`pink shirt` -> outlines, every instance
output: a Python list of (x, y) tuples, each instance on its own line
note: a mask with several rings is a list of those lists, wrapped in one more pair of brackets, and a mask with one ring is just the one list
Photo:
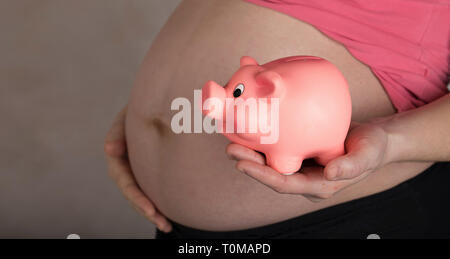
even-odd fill
[(447, 87), (450, 71), (450, 0), (246, 0), (246, 1), (276, 10), (303, 21), (309, 23), (333, 39), (344, 45), (353, 56), (370, 67), (375, 75), (379, 78), (394, 105), (398, 111), (405, 111), (428, 103), (448, 93)]

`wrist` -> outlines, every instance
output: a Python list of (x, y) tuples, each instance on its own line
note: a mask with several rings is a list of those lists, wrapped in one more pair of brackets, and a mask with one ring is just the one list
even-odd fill
[(401, 125), (401, 118), (403, 114), (398, 113), (390, 116), (373, 119), (369, 123), (383, 130), (387, 140), (386, 143), (386, 150), (385, 148), (383, 163), (388, 164), (394, 162), (398, 162), (407, 160), (404, 156), (404, 151), (408, 148), (406, 139), (403, 131)]

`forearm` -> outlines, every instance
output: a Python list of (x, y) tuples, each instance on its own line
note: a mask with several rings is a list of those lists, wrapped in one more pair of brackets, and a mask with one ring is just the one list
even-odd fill
[(389, 162), (406, 161), (450, 161), (450, 93), (439, 99), (422, 107), (407, 112), (396, 114), (387, 118), (378, 120), (374, 122), (381, 125), (388, 135), (388, 147), (386, 151), (386, 158)]

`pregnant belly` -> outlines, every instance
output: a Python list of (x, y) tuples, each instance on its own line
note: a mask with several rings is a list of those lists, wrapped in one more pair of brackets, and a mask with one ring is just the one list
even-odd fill
[(334, 197), (320, 203), (313, 203), (298, 195), (279, 194), (234, 169), (234, 162), (227, 159), (224, 150), (227, 143), (226, 139), (219, 135), (202, 135), (198, 134), (178, 135), (172, 134), (163, 119), (159, 118), (148, 121), (129, 113), (128, 122), (129, 150), (134, 172), (140, 186), (163, 214), (176, 222), (192, 227), (207, 230), (233, 230), (242, 229), (264, 225), (287, 219), (347, 201), (382, 191), (396, 185), (406, 178), (412, 177), (426, 168), (428, 164), (410, 163), (394, 164), (386, 167), (373, 174), (361, 182), (339, 193)]
[[(246, 54), (258, 58), (261, 62), (292, 55), (315, 55), (328, 59), (340, 69), (348, 80), (352, 97), (353, 120), (364, 121), (374, 117), (390, 114), (394, 112), (389, 99), (378, 81), (366, 66), (357, 61), (339, 44), (329, 39), (309, 25), (271, 11), (236, 1), (207, 1), (222, 6), (223, 22), (220, 14), (208, 16), (218, 7), (203, 7), (204, 1), (198, 1), (199, 5), (189, 9), (192, 1), (179, 8), (155, 41), (146, 58), (138, 75), (129, 105), (126, 129), (130, 161), (138, 183), (146, 194), (156, 205), (160, 211), (172, 220), (191, 227), (208, 230), (235, 230), (260, 226), (287, 219), (330, 206), (385, 190), (419, 173), (430, 165), (425, 163), (403, 163), (388, 165), (361, 182), (339, 193), (331, 199), (318, 203), (313, 203), (298, 195), (279, 194), (235, 170), (233, 161), (228, 160), (225, 154), (225, 147), (228, 142), (222, 135), (194, 134), (174, 134), (170, 128), (171, 117), (174, 113), (170, 108), (173, 99), (179, 97), (193, 98), (193, 89), (199, 89), (206, 80), (213, 79), (223, 84), (237, 68), (243, 50), (249, 50)], [(215, 21), (207, 23), (198, 22), (206, 17)], [(229, 15), (236, 15), (240, 19), (230, 19)], [(237, 9), (223, 11), (235, 5)], [(230, 22), (239, 22), (239, 25), (230, 25)], [(279, 38), (284, 38), (281, 48)], [(290, 31), (298, 31), (294, 36)], [(220, 37), (219, 32), (228, 37)], [(180, 32), (174, 36), (174, 31)]]

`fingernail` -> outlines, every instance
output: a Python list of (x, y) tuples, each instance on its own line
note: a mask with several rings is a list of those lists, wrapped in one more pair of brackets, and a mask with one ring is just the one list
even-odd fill
[(341, 176), (341, 171), (339, 171), (341, 170), (337, 171), (335, 175), (332, 179), (333, 180), (339, 180)]
[(164, 232), (167, 233), (171, 232), (171, 227), (170, 226), (166, 226), (164, 229)]
[(163, 224), (158, 224), (157, 227), (159, 230), (164, 232), (165, 225)]
[(329, 179), (331, 180), (335, 180), (339, 179), (341, 173), (340, 172), (339, 168), (336, 168), (332, 170), (329, 174)]

